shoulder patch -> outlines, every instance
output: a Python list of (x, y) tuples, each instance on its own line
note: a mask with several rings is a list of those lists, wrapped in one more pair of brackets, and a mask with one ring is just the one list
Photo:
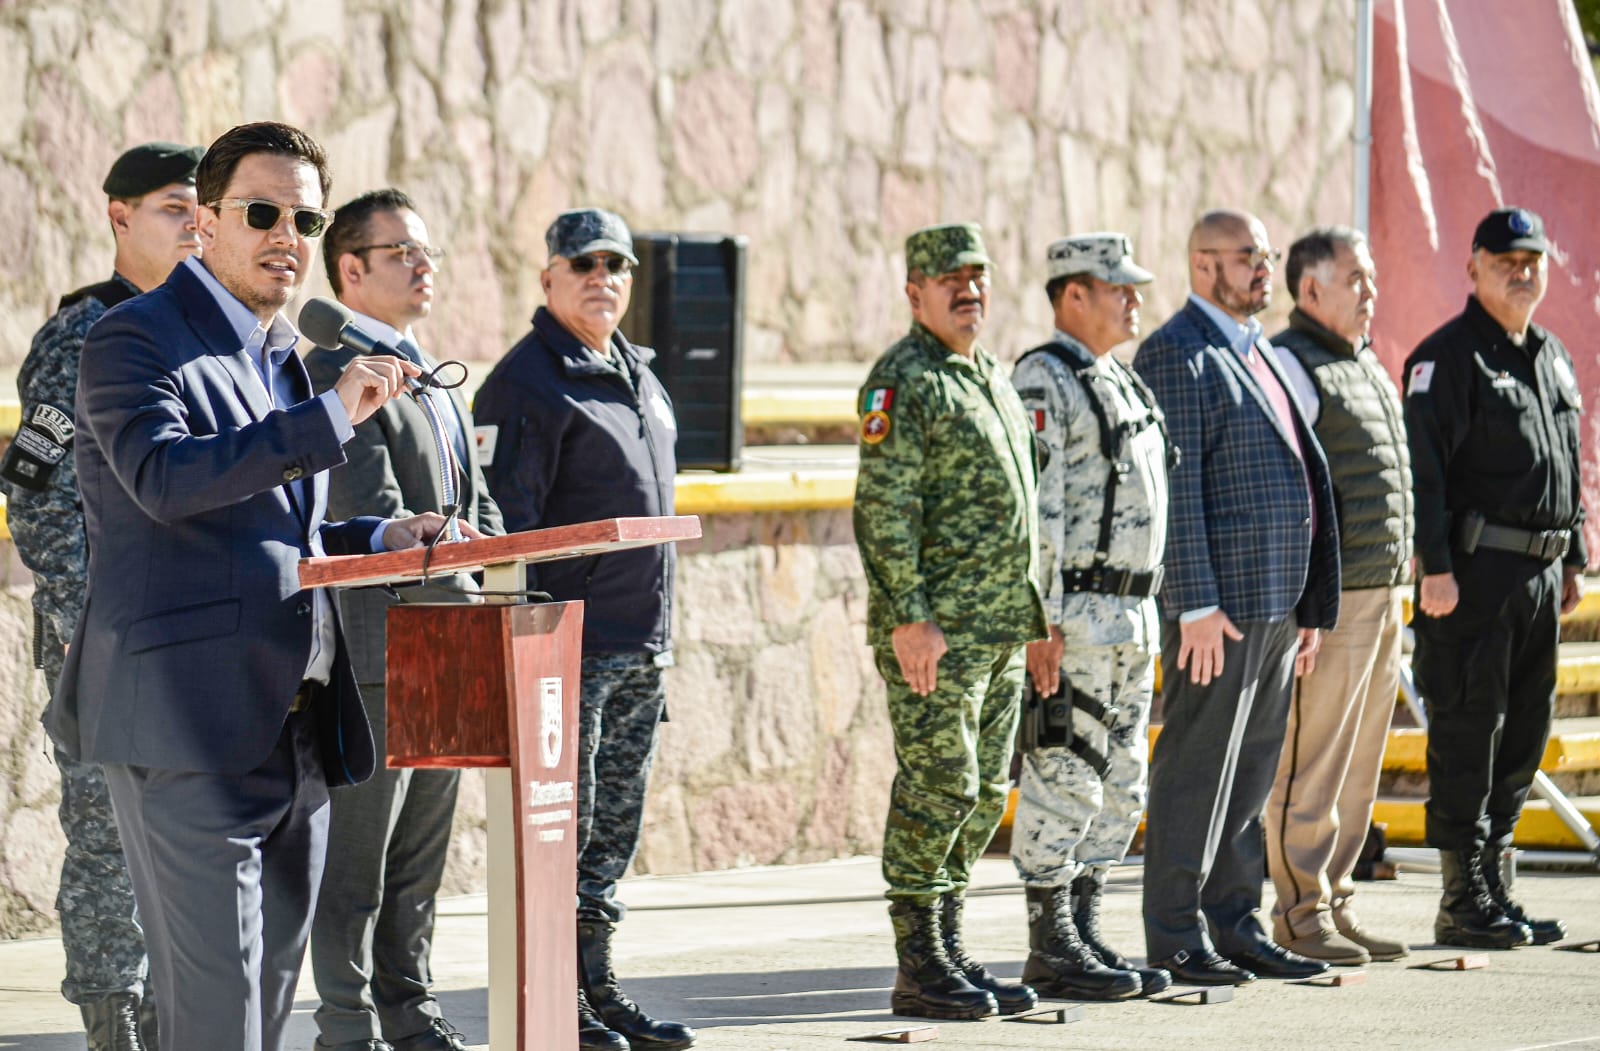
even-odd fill
[(864, 400), (863, 413), (877, 412), (887, 412), (892, 406), (895, 394), (895, 387), (881, 387), (868, 390)]
[(1430, 388), (1435, 369), (1435, 363), (1431, 361), (1417, 362), (1412, 368), (1407, 378), (1406, 391), (1407, 395), (1426, 393)]
[(864, 415), (861, 427), (861, 442), (870, 445), (876, 445), (885, 440), (890, 432), (891, 424), (890, 418), (887, 413), (881, 410), (871, 410)]

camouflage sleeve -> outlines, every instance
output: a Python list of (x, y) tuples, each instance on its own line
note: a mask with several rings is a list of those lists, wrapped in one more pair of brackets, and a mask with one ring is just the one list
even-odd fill
[[(14, 484), (8, 488), (7, 519), (19, 556), (34, 575), (35, 589), (33, 603), (36, 615), (61, 643), (71, 639), (82, 606), (87, 562), (86, 534), (73, 455), (68, 455), (58, 464), (42, 489), (33, 490)], [(19, 373), (18, 388), (24, 419), (41, 403), (72, 415), (81, 347), (88, 330), (105, 310), (95, 299), (85, 299), (52, 317), (38, 332)]]
[(1041, 353), (1024, 358), (1013, 372), (1012, 381), (1028, 415), (1029, 423), (1041, 448), (1043, 464), (1038, 478), (1039, 534), (1038, 567), (1045, 593), (1045, 607), (1049, 623), (1060, 626), (1065, 620), (1065, 594), (1061, 575), (1065, 537), (1067, 495), (1065, 491), (1069, 422), (1081, 407), (1074, 399), (1081, 399), (1081, 391), (1075, 379), (1063, 385), (1061, 380), (1066, 370)]
[(923, 529), (923, 492), (926, 451), (926, 423), (914, 383), (875, 372), (862, 389), (860, 458), (853, 513), (854, 528), (865, 572), (873, 589), (885, 598), (896, 626), (934, 619), (922, 579), (920, 554)]

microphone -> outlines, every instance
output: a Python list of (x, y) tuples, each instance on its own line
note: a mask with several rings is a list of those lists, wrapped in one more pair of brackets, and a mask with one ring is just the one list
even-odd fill
[[(403, 360), (410, 360), (398, 348), (381, 340), (359, 327), (353, 314), (348, 308), (334, 300), (323, 297), (313, 297), (304, 304), (299, 315), (299, 326), (303, 334), (319, 345), (327, 347), (341, 346), (364, 355), (377, 354), (393, 356)], [(415, 394), (426, 390), (426, 385), (414, 377), (406, 376), (406, 387)]]

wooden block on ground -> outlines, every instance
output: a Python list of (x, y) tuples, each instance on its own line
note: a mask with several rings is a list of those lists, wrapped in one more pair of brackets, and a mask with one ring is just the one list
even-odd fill
[(1367, 972), (1360, 969), (1353, 970), (1339, 970), (1295, 981), (1289, 984), (1310, 985), (1315, 985), (1323, 987), (1342, 987), (1363, 984), (1367, 981)]
[(1490, 960), (1488, 953), (1475, 953), (1439, 959), (1413, 965), (1408, 969), (1420, 969), (1460, 971), (1489, 968)]
[(863, 1042), (908, 1043), (924, 1042), (936, 1040), (938, 1035), (938, 1026), (920, 1026), (886, 1031), (868, 1035), (846, 1038), (850, 1041)]
[(1555, 945), (1554, 948), (1564, 951), (1600, 953), (1600, 939), (1590, 939), (1582, 941), (1571, 942)]
[(1085, 1007), (1079, 1003), (1062, 1007), (1052, 1007), (1025, 1012), (1009, 1017), (1008, 1021), (1037, 1023), (1038, 1024), (1063, 1024), (1080, 1021), (1085, 1018)]
[(1160, 1003), (1180, 1003), (1186, 1005), (1199, 1005), (1229, 1002), (1234, 999), (1234, 987), (1230, 985), (1187, 989), (1177, 993), (1157, 998)]

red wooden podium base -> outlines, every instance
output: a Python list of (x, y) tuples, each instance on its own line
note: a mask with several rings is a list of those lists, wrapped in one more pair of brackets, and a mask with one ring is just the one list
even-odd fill
[[(516, 965), (506, 974), (490, 973), (503, 987), (489, 991), (515, 997), (515, 1035), (491, 1033), (491, 1046), (531, 1051), (576, 1047), (576, 767), (582, 603), (538, 605), (409, 604), (390, 607), (387, 626), (388, 766), (402, 767), (510, 767), (512, 791), (490, 794), (490, 809), (509, 807), (515, 865), (491, 862), (491, 881), (509, 876), (514, 884), (515, 932), (504, 929), (507, 894), (491, 885), (491, 958), (511, 947)], [(504, 985), (515, 974), (515, 989)]]

